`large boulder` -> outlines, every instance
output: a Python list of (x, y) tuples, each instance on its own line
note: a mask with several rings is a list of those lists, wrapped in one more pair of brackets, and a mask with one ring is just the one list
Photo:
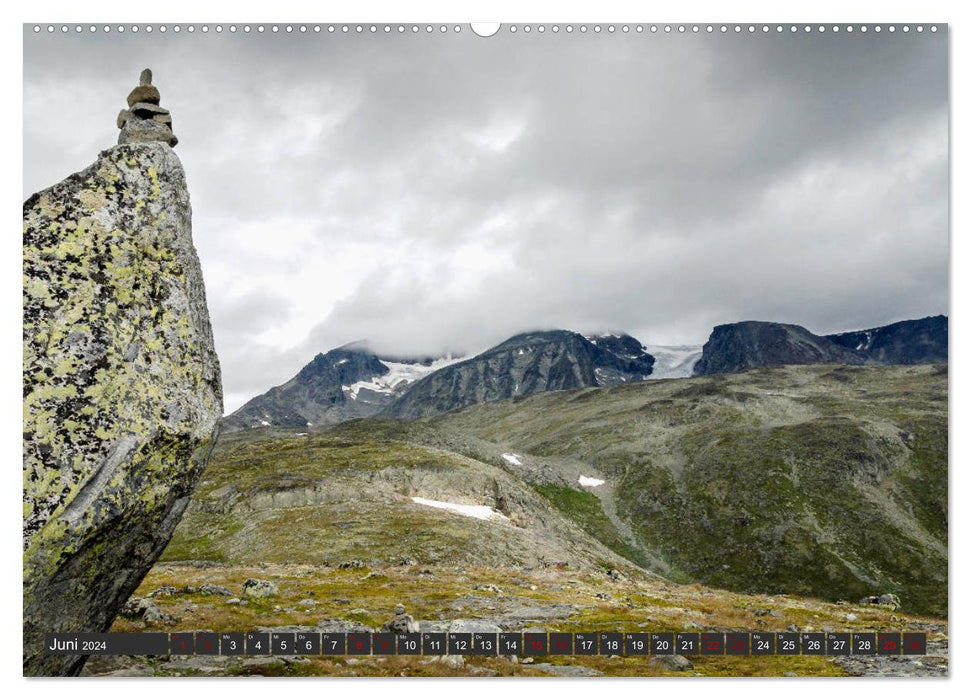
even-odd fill
[(93, 165), (27, 200), (23, 208), (23, 598), (25, 676), (78, 674), (85, 660), (80, 656), (44, 656), (43, 634), (105, 631), (168, 543), (210, 455), (222, 406), (220, 371), (212, 337), (201, 270), (192, 241), (189, 196), (181, 162), (166, 143), (153, 143), (120, 145), (102, 152)]

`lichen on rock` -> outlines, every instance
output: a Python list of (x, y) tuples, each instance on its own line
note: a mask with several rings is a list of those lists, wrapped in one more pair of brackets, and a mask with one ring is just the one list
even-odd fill
[(222, 406), (220, 370), (213, 343), (201, 270), (191, 237), (191, 212), (184, 172), (179, 159), (165, 142), (123, 144), (102, 152), (93, 165), (27, 200), (23, 212), (23, 423), (24, 672), (31, 675), (77, 673), (83, 664), (83, 657), (44, 656), (41, 650), (44, 632), (105, 631), (171, 537), (211, 451)]

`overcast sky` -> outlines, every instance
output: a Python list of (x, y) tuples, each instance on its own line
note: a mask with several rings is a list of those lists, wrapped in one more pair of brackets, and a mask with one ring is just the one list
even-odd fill
[(524, 329), (563, 327), (580, 331), (623, 330), (650, 344), (704, 343), (714, 324), (749, 319), (794, 322), (824, 334), (948, 311), (948, 123), (946, 34), (652, 34), (506, 33), (480, 39), (465, 29), (459, 34), (270, 34), (36, 34), (24, 29), (24, 198), (89, 165), (100, 150), (117, 142), (116, 116), (143, 67), (152, 67), (164, 107), (170, 108), (191, 195), (194, 239), (201, 259), (229, 411), (291, 376), (318, 352), (361, 338), (394, 355), (482, 349)]

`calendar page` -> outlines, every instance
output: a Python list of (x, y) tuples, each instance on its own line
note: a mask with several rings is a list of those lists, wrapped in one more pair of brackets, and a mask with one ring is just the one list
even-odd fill
[(28, 23), (23, 26), (23, 674), (27, 676), (522, 676), (527, 677), (946, 676), (948, 672), (949, 26), (945, 23), (626, 23)]

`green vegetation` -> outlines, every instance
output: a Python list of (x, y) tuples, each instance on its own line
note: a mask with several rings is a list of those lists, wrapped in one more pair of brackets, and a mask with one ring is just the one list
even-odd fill
[(640, 565), (647, 565), (647, 560), (643, 553), (639, 551), (627, 543), (604, 512), (598, 498), (590, 493), (563, 486), (551, 484), (531, 484), (531, 486), (586, 532), (621, 556)]
[[(617, 513), (637, 536), (636, 549), (648, 551), (667, 566), (664, 574), (682, 582), (697, 581), (737, 590), (821, 596), (832, 600), (854, 599), (880, 592), (896, 592), (910, 611), (947, 615), (947, 373), (937, 366), (896, 367), (784, 367), (727, 375), (537, 395), (520, 401), (478, 405), (428, 422), (444, 434), (476, 437), (562, 470), (577, 459), (608, 479)], [(588, 504), (557, 492), (549, 501), (616, 551), (633, 559), (605, 532), (589, 524)], [(562, 482), (551, 480), (553, 490), (565, 488)]]

